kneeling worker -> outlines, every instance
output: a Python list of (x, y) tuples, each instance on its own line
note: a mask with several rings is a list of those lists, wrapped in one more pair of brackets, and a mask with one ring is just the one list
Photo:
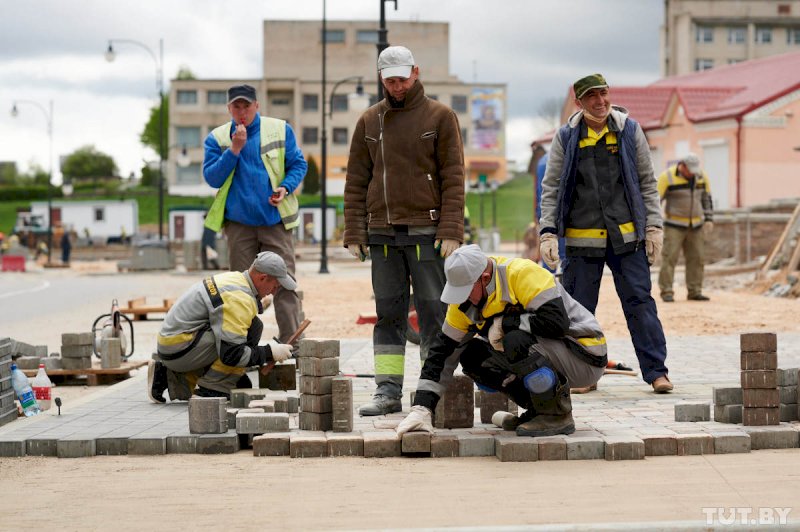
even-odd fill
[(456, 366), (460, 362), (464, 373), (475, 381), (482, 390), (503, 392), (526, 411), (521, 415), (495, 416), (497, 424), (522, 436), (544, 436), (573, 433), (575, 429), (571, 412), (570, 387), (584, 387), (596, 383), (602, 375), (607, 362), (605, 338), (595, 317), (571, 297), (549, 272), (530, 260), (485, 255), (476, 244), (458, 248), (445, 262), (446, 285), (440, 299), (448, 305), (445, 321), (432, 346), (423, 367), (411, 413), (398, 425), (397, 432), (420, 431), (432, 432), (432, 414)]
[(247, 368), (286, 360), (291, 357), (292, 346), (271, 341), (265, 346), (258, 346), (264, 326), (258, 315), (264, 310), (261, 299), (276, 292), (281, 287), (288, 290), (295, 290), (297, 286), (280, 255), (267, 251), (259, 253), (247, 271), (221, 273), (207, 278), (191, 287), (169, 310), (159, 333), (157, 353), (148, 368), (148, 395), (153, 402), (164, 403), (163, 392), (168, 389), (171, 400), (187, 400), (193, 395), (212, 397), (230, 397), (231, 390), (241, 386), (240, 381), (250, 381), (245, 374)]

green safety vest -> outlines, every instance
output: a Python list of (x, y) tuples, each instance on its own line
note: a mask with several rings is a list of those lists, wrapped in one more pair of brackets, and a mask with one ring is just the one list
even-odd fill
[[(260, 134), (261, 158), (269, 177), (272, 188), (276, 190), (284, 180), (285, 174), (285, 139), (286, 133), (284, 120), (261, 116), (260, 121)], [(226, 201), (235, 171), (235, 167), (218, 191), (205, 219), (205, 226), (215, 231), (219, 231), (223, 225)], [(282, 222), (288, 231), (300, 225), (298, 212), (299, 204), (297, 197), (291, 192), (277, 206)], [(214, 129), (212, 134), (223, 151), (232, 145), (230, 134), (230, 122)]]

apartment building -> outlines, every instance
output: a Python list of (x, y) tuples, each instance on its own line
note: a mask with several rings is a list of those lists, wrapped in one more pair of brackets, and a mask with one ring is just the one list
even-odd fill
[[(226, 79), (172, 80), (170, 87), (169, 159), (167, 173), (170, 193), (190, 195), (214, 194), (202, 178), (203, 142), (210, 130), (230, 119), (226, 107), (226, 89), (233, 84), (248, 83), (257, 89), (262, 114), (287, 120), (294, 130), (306, 158), (312, 157), (321, 167), (322, 87), (322, 34), (320, 21), (267, 21), (263, 22), (263, 77), (259, 79)], [(411, 49), (420, 68), (420, 75), (427, 95), (452, 107), (459, 118), (465, 150), (468, 182), (504, 180), (507, 176), (505, 150), (506, 83), (465, 83), (449, 73), (449, 24), (436, 22), (388, 22), (389, 43), (404, 45)], [(360, 82), (371, 105), (377, 101), (378, 82), (376, 64), (378, 34), (376, 21), (328, 21), (326, 44), (326, 88), (328, 175), (328, 194), (343, 195), (347, 158), (351, 136), (357, 120), (367, 102), (353, 97)]]
[(736, 63), (800, 50), (800, 0), (664, 0), (665, 20), (662, 29), (661, 62), (661, 77), (676, 76)]

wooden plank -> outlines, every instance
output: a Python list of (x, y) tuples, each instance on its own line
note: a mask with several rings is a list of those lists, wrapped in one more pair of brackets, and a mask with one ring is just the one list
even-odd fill
[[(134, 369), (137, 369), (147, 365), (148, 361), (138, 361), (136, 362), (123, 362), (120, 368), (101, 368), (99, 365), (91, 368), (69, 370), (63, 369), (57, 369), (47, 370), (48, 376), (68, 376), (91, 375), (120, 375), (125, 374)], [(25, 375), (29, 377), (35, 377), (39, 369), (32, 369), (30, 370), (22, 370)]]
[(798, 203), (794, 210), (781, 235), (765, 261), (757, 275), (757, 278), (763, 278), (770, 269), (778, 254), (782, 252), (786, 241), (795, 225), (800, 217), (800, 203)]
[(140, 297), (134, 299), (128, 300), (128, 306), (129, 308), (138, 307), (144, 306), (146, 303), (146, 298), (144, 297)]

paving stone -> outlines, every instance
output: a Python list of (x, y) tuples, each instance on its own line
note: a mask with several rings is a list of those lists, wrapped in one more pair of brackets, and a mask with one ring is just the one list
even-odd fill
[(709, 434), (700, 434), (679, 434), (674, 437), (676, 444), (676, 453), (678, 456), (695, 455), (714, 454), (714, 438)]
[(91, 343), (87, 345), (61, 345), (61, 354), (62, 358), (85, 358), (93, 356), (93, 347)]
[(302, 394), (312, 394), (317, 395), (332, 394), (332, 384), (333, 376), (314, 377), (314, 376), (301, 375), (299, 379), (299, 384), (298, 391)]
[(26, 441), (25, 437), (12, 434), (5, 434), (0, 436), (0, 457), (21, 457), (26, 455)]
[(268, 413), (240, 413), (236, 418), (236, 432), (239, 434), (261, 434), (273, 432), (285, 432), (289, 430), (289, 413), (278, 413), (270, 412)]
[(634, 460), (643, 459), (645, 455), (645, 450), (644, 443), (640, 438), (631, 436), (605, 436), (605, 459), (610, 461), (623, 460)]
[(36, 352), (34, 346), (24, 342), (16, 341), (15, 345), (15, 349), (16, 353), (20, 356), (36, 356)]
[(44, 436), (32, 436), (27, 439), (26, 444), (26, 456), (48, 456), (50, 457), (57, 456), (57, 443), (58, 439), (56, 438)]
[(294, 413), (298, 413), (299, 409), (299, 396), (295, 395), (287, 395), (287, 412), (291, 414)]
[(332, 430), (332, 422), (333, 418), (331, 413), (299, 412), (299, 426), (300, 430), (315, 431), (327, 431)]
[(745, 427), (743, 430), (751, 437), (751, 447), (753, 450), (764, 449), (773, 449), (798, 448), (799, 432), (787, 425), (780, 425), (775, 427)]
[(228, 430), (227, 415), (227, 402), (225, 398), (217, 397), (204, 397), (192, 396), (188, 402), (189, 429), (192, 434), (220, 434), (224, 433)]
[(728, 423), (737, 424), (742, 423), (742, 410), (743, 408), (741, 404), (736, 405), (732, 404), (730, 405), (714, 405), (714, 420), (721, 423)]
[(99, 456), (119, 456), (128, 454), (128, 436), (124, 436), (110, 437), (102, 436), (95, 439), (95, 453)]
[(311, 431), (300, 433), (292, 433), (290, 436), (290, 457), (295, 458), (322, 457), (328, 456), (327, 439), (324, 432), (318, 431)]
[(714, 442), (714, 454), (748, 453), (751, 451), (751, 439), (750, 435), (744, 432), (721, 432), (713, 434)]
[(14, 361), (18, 368), (22, 370), (29, 370), (38, 369), (38, 367), (41, 362), (41, 357), (37, 356), (23, 356), (19, 357)]
[(774, 370), (753, 370), (751, 371), (741, 371), (741, 384), (743, 389), (764, 388), (777, 388), (777, 372)]
[(780, 403), (785, 404), (798, 404), (798, 385), (785, 385), (783, 386), (779, 386), (778, 390), (779, 390)]
[(337, 377), (332, 380), (332, 428), (334, 432), (352, 432), (354, 423), (353, 386), (352, 379), (344, 377)]
[(691, 422), (710, 421), (710, 403), (693, 403), (683, 402), (674, 405), (674, 413), (675, 421), (682, 422)]
[(231, 402), (230, 406), (236, 408), (248, 408), (250, 400), (260, 400), (265, 398), (268, 390), (264, 389), (243, 388), (239, 389), (233, 389), (231, 392)]
[(549, 437), (539, 437), (535, 438), (538, 445), (538, 461), (567, 460), (567, 450), (565, 437), (561, 436), (551, 436)]
[(538, 460), (538, 445), (534, 438), (520, 437), (513, 435), (500, 434), (495, 436), (495, 449), (498, 460), (502, 462), (526, 462)]
[(605, 455), (605, 443), (602, 437), (596, 436), (582, 436), (574, 437), (571, 435), (566, 440), (566, 444), (567, 460), (573, 460), (596, 459), (604, 459)]
[(487, 432), (482, 434), (465, 434), (459, 433), (457, 436), (459, 447), (459, 456), (464, 457), (495, 456), (495, 439), (493, 434)]
[(234, 432), (229, 432), (222, 434), (201, 434), (197, 436), (197, 442), (196, 446), (198, 454), (233, 454), (239, 451), (240, 447), (240, 443), (238, 435)]
[(431, 457), (436, 458), (459, 457), (460, 446), (457, 434), (449, 432), (438, 431), (431, 436)]
[(798, 405), (794, 403), (790, 404), (779, 404), (779, 418), (781, 422), (798, 421)]
[(748, 426), (778, 425), (780, 421), (780, 412), (778, 407), (774, 407), (770, 408), (743, 408), (742, 417), (742, 421), (743, 425)]
[(490, 424), (492, 415), (498, 411), (510, 411), (509, 404), (509, 398), (504, 394), (500, 392), (490, 393), (480, 390), (475, 396), (480, 398), (480, 406), (475, 406), (480, 409), (480, 417), (481, 423)]
[(121, 367), (122, 357), (122, 348), (121, 339), (109, 337), (101, 340), (100, 350), (101, 358), (101, 368), (106, 369), (118, 368)]
[(323, 395), (301, 394), (300, 397), (300, 410), (303, 412), (311, 412), (323, 414), (324, 413), (332, 413), (332, 395), (330, 394)]
[(312, 357), (308, 358), (298, 358), (298, 365), (301, 375), (310, 376), (336, 376), (339, 371), (339, 358), (323, 358)]
[(742, 388), (738, 387), (713, 387), (713, 401), (714, 405), (742, 405)]
[(792, 386), (796, 387), (798, 384), (798, 368), (794, 368), (782, 369), (777, 369), (778, 375), (778, 386)]
[[(248, 409), (259, 409), (263, 412), (275, 412), (275, 402), (272, 400), (264, 398), (264, 399), (251, 400), (248, 405)], [(233, 424), (228, 426), (234, 426)]]
[(645, 435), (641, 436), (641, 440), (644, 442), (645, 451), (645, 456), (675, 456), (677, 453), (676, 435)]
[(197, 446), (198, 436), (187, 433), (180, 434), (174, 434), (167, 436), (166, 442), (167, 446), (167, 454), (193, 454), (197, 453)]
[(743, 407), (748, 408), (778, 407), (780, 403), (780, 395), (777, 388), (754, 388), (750, 389), (746, 388), (743, 391)]
[(364, 441), (361, 432), (326, 432), (328, 455), (333, 457), (344, 456), (364, 456)]
[(92, 367), (92, 361), (91, 357), (87, 356), (86, 357), (72, 358), (62, 358), (61, 361), (62, 368), (65, 370), (73, 370), (88, 369)]
[(408, 432), (403, 434), (402, 437), (401, 451), (403, 454), (420, 453), (424, 453), (429, 454), (431, 451), (431, 433), (423, 431), (421, 432)]
[(310, 338), (304, 338), (299, 341), (299, 348), (297, 358), (307, 358), (311, 357), (318, 358), (335, 358), (340, 356), (340, 341), (336, 339)]
[(128, 455), (163, 455), (167, 453), (167, 437), (163, 436), (140, 434), (129, 438), (127, 447)]
[(278, 432), (259, 435), (255, 436), (252, 441), (253, 456), (290, 456), (290, 432)]
[(274, 411), (281, 413), (288, 413), (288, 397), (283, 396), (285, 397), (275, 398), (272, 401), (274, 405)]
[(93, 345), (93, 336), (92, 332), (83, 332), (81, 333), (62, 333), (62, 346), (85, 345)]
[(462, 375), (454, 375), (451, 381), (447, 386), (435, 409), (434, 416), (434, 426), (438, 428), (473, 428), (474, 420), (474, 383), (469, 377)]
[(740, 350), (743, 352), (777, 352), (777, 336), (775, 333), (765, 332), (753, 332), (751, 333), (742, 333), (740, 336)]
[(95, 456), (96, 452), (95, 439), (81, 436), (68, 436), (57, 441), (57, 456), (60, 458), (75, 458)]
[(400, 435), (393, 431), (383, 431), (379, 432), (363, 432), (364, 448), (364, 457), (369, 458), (377, 458), (401, 456), (402, 452), (402, 444)]
[(740, 356), (740, 370), (773, 370), (777, 369), (777, 352), (773, 351), (767, 352), (742, 352)]
[(294, 361), (288, 360), (277, 364), (265, 375), (258, 371), (259, 388), (273, 390), (293, 390), (297, 389), (297, 367)]

